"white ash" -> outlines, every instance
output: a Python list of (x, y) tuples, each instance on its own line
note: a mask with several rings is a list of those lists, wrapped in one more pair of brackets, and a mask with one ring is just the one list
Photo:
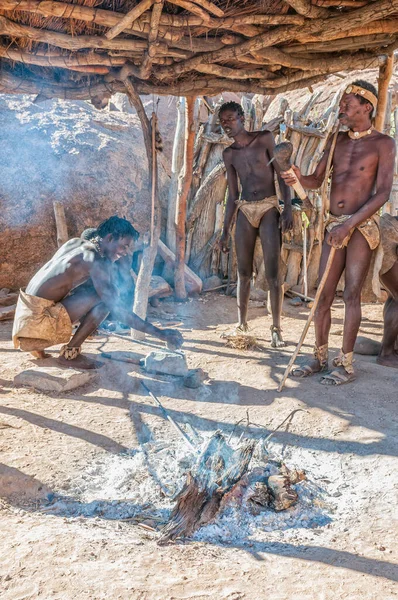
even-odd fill
[[(166, 522), (175, 503), (175, 497), (184, 484), (187, 473), (195, 463), (196, 457), (188, 451), (186, 444), (181, 440), (161, 440), (149, 442), (128, 454), (98, 457), (77, 480), (71, 482), (66, 491), (44, 510), (53, 514), (66, 517), (100, 517), (114, 520), (130, 518), (138, 515), (153, 518), (158, 522)], [(290, 508), (279, 513), (267, 508), (255, 517), (248, 506), (248, 489), (243, 493), (242, 502), (237, 502), (233, 499), (219, 512), (215, 521), (195, 533), (193, 539), (198, 541), (228, 544), (232, 543), (263, 542), (283, 538), (299, 541), (306, 538), (305, 531), (313, 533), (313, 529), (324, 529), (333, 518), (340, 496), (335, 485), (327, 479), (326, 466), (336, 474), (339, 458), (326, 453), (295, 449), (293, 458), (286, 460), (288, 467), (300, 469), (305, 467), (308, 479), (293, 486), (299, 496), (298, 502)], [(250, 465), (250, 470), (257, 466), (265, 466), (261, 452), (257, 451)], [(281, 447), (271, 443), (269, 448), (273, 460), (280, 458)], [(323, 477), (327, 480), (315, 483)]]

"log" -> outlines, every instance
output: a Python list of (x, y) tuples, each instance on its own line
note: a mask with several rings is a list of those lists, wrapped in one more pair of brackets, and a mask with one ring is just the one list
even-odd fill
[[(200, 293), (202, 289), (202, 280), (186, 265), (184, 265), (184, 270), (185, 286), (189, 293)], [(158, 245), (158, 250), (161, 257), (164, 261), (168, 263), (174, 268), (176, 263), (176, 256), (159, 238)]]
[(156, 55), (156, 42), (159, 31), (159, 24), (164, 4), (164, 0), (154, 0), (154, 3), (151, 15), (150, 28), (148, 36), (149, 47), (141, 66), (140, 73), (140, 78), (144, 79), (148, 79), (152, 70), (153, 59)]
[(60, 247), (69, 240), (65, 214), (64, 207), (62, 203), (55, 201), (54, 200), (53, 205), (56, 225), (57, 235), (57, 243), (58, 247)]
[(388, 89), (394, 69), (394, 53), (388, 56), (386, 63), (381, 65), (379, 69), (378, 88), (378, 100), (377, 111), (375, 119), (375, 129), (383, 133), (385, 120), (388, 97)]
[(308, 0), (286, 0), (287, 3), (299, 14), (311, 19), (318, 19), (326, 18), (331, 15), (327, 9), (315, 6)]
[(184, 272), (185, 262), (185, 227), (187, 207), (187, 201), (192, 179), (193, 161), (193, 154), (195, 137), (194, 122), (194, 111), (195, 97), (189, 96), (186, 100), (185, 125), (184, 158), (184, 162), (183, 171), (180, 176), (177, 195), (176, 218), (176, 264), (174, 280), (175, 284), (175, 292), (177, 299), (184, 300), (186, 295)]
[(177, 503), (172, 512), (168, 523), (162, 530), (158, 544), (164, 544), (177, 538), (191, 536), (197, 529), (211, 521), (216, 515), (220, 507), (221, 500), (234, 484), (238, 482), (247, 471), (252, 457), (255, 445), (252, 441), (246, 443), (234, 451), (228, 444), (221, 432), (217, 431), (210, 439), (192, 471), (188, 474), (186, 482), (177, 499)]
[(142, 0), (131, 10), (113, 27), (104, 35), (108, 40), (112, 40), (124, 30), (130, 28), (133, 23), (146, 11), (154, 4), (154, 0)]

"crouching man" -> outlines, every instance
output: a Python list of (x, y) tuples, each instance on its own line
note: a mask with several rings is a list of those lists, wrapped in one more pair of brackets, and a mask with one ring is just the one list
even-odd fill
[[(90, 240), (75, 238), (65, 243), (55, 254), (35, 275), (29, 283), (25, 293), (20, 291), (13, 327), (13, 337), (14, 347), (29, 352), (37, 358), (46, 358), (45, 349), (58, 344), (64, 344), (60, 352), (59, 360), (60, 364), (81, 369), (96, 368), (100, 364), (81, 355), (81, 346), (86, 339), (112, 311), (119, 320), (130, 327), (157, 337), (178, 347), (182, 345), (183, 339), (179, 332), (169, 329), (162, 330), (141, 319), (131, 311), (127, 310), (121, 301), (112, 276), (114, 262), (127, 254), (133, 241), (139, 235), (128, 220), (113, 216), (101, 224), (97, 230), (97, 236)], [(72, 337), (72, 325), (77, 322), (81, 322), (76, 332)], [(88, 286), (82, 285), (90, 278), (93, 285)]]

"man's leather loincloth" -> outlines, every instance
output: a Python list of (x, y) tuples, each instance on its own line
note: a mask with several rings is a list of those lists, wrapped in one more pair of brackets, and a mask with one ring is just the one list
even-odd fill
[(254, 228), (258, 228), (263, 217), (270, 209), (275, 208), (279, 211), (279, 202), (276, 195), (274, 196), (268, 197), (261, 200), (255, 201), (238, 200), (235, 202), (237, 206), (237, 210), (241, 210), (249, 222)]
[(15, 349), (19, 347), (23, 351), (43, 350), (54, 345), (69, 343), (72, 333), (72, 324), (69, 316), (65, 308), (60, 302), (56, 302), (27, 294), (21, 291), (18, 300), (14, 319), (12, 336)]
[[(379, 246), (380, 240), (379, 219), (378, 215), (373, 215), (364, 222), (352, 229), (343, 241), (341, 247), (345, 247), (349, 242), (355, 228), (361, 233), (366, 240), (371, 250), (375, 249)], [(325, 225), (326, 230), (329, 232), (335, 227), (344, 223), (353, 215), (344, 215), (336, 216), (330, 213)]]

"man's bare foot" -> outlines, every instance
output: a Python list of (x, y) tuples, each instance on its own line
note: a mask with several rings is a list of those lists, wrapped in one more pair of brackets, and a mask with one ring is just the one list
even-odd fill
[(281, 329), (280, 328), (275, 326), (271, 326), (271, 347), (276, 348), (281, 348), (286, 346), (286, 344), (283, 340), (282, 338)]
[(292, 372), (292, 376), (298, 378), (303, 378), (311, 376), (324, 370), (327, 368), (327, 365), (322, 367), (320, 361), (316, 358), (312, 358), (302, 365), (295, 367)]
[(392, 353), (392, 354), (381, 356), (383, 355), (379, 355), (376, 360), (377, 364), (384, 366), (398, 369), (398, 354), (396, 353)]
[(31, 351), (30, 353), (34, 358), (39, 359), (44, 359), (49, 358), (52, 356), (42, 350), (41, 351), (37, 350), (38, 351)]
[(58, 364), (63, 367), (79, 369), (84, 369), (84, 370), (101, 368), (104, 363), (90, 359), (84, 356), (80, 355), (75, 358), (70, 360), (69, 360), (62, 356), (59, 356), (57, 360)]

